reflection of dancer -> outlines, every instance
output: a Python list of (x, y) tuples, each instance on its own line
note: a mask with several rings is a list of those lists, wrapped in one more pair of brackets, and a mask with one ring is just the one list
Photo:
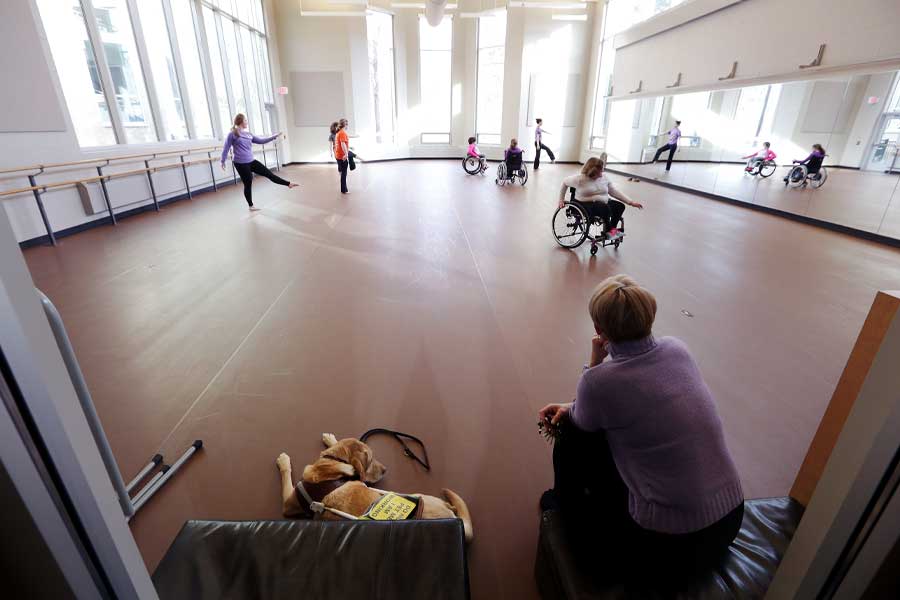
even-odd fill
[(336, 135), (338, 131), (339, 127), (339, 123), (336, 121), (330, 125), (329, 145), (329, 149), (331, 157), (335, 158), (334, 154), (334, 150)]
[(666, 165), (666, 171), (670, 170), (674, 154), (677, 147), (678, 141), (682, 134), (680, 128), (681, 121), (675, 120), (675, 126), (667, 132), (668, 136), (668, 143), (660, 147), (657, 151), (651, 163), (656, 163), (662, 153), (668, 150), (669, 154)]
[(225, 163), (229, 150), (233, 150), (233, 164), (244, 185), (244, 195), (250, 210), (257, 210), (252, 201), (252, 185), (253, 173), (264, 176), (275, 183), (293, 188), (299, 184), (282, 179), (253, 157), (252, 143), (265, 144), (276, 139), (282, 133), (278, 133), (266, 138), (260, 138), (246, 131), (247, 127), (246, 117), (240, 113), (235, 116), (233, 128), (226, 138), (221, 157), (221, 168), (225, 170)]
[(745, 171), (749, 172), (762, 163), (766, 161), (773, 161), (777, 156), (770, 148), (770, 142), (764, 142), (762, 148), (758, 151), (749, 155), (741, 157), (744, 159), (749, 159)]
[(536, 118), (535, 137), (535, 145), (536, 153), (534, 161), (533, 168), (535, 170), (539, 169), (540, 163), (541, 152), (546, 151), (552, 162), (555, 162), (555, 156), (552, 150), (542, 143), (542, 135), (545, 133), (551, 133), (542, 129), (542, 118)]
[[(819, 144), (813, 144), (811, 153), (805, 158), (801, 160), (793, 160), (792, 163), (806, 166), (808, 175), (812, 176), (813, 179), (818, 179), (820, 170), (826, 154), (825, 149)], [(787, 182), (793, 170), (783, 180)]]

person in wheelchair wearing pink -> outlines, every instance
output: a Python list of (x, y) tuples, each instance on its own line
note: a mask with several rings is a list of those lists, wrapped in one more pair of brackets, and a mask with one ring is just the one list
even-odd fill
[(559, 195), (559, 207), (563, 207), (565, 203), (565, 196), (570, 187), (575, 189), (575, 198), (587, 211), (589, 218), (599, 218), (603, 224), (608, 236), (613, 237), (619, 233), (616, 227), (627, 205), (642, 210), (644, 205), (633, 200), (614, 186), (613, 182), (604, 175), (605, 162), (603, 158), (591, 157), (586, 162), (580, 172), (565, 178), (562, 182)]
[(758, 151), (746, 156), (743, 156), (742, 159), (749, 159), (745, 168), (748, 173), (765, 161), (774, 161), (777, 156), (771, 149), (769, 142), (764, 142), (762, 148)]

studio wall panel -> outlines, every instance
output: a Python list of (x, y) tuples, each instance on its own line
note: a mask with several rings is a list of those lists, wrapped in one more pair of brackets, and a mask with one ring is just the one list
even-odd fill
[(290, 97), (292, 101), (295, 127), (328, 127), (330, 123), (346, 115), (344, 76), (343, 72), (337, 71), (290, 71)]

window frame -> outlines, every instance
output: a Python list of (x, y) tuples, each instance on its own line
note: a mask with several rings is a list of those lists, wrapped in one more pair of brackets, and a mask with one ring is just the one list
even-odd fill
[[(450, 57), (449, 88), (449, 128), (447, 132), (424, 131), (420, 132), (419, 141), (421, 145), (450, 145), (452, 141), (453, 117), (453, 61), (454, 37), (455, 29), (453, 26), (453, 15), (444, 14), (442, 20), (446, 19), (451, 23), (450, 42), (450, 46), (449, 50), (439, 50), (441, 52), (448, 52)], [(422, 49), (421, 22), (426, 21), (425, 14), (419, 14), (417, 23), (418, 59), (419, 100), (422, 101)], [(446, 142), (442, 141), (425, 141), (425, 136), (438, 136), (436, 135), (446, 136)], [(438, 50), (426, 50), (429, 52), (438, 52)]]
[[(374, 13), (386, 15), (390, 18), (391, 24), (391, 77), (392, 81), (391, 98), (391, 114), (392, 120), (390, 134), (390, 139), (386, 141), (383, 138), (383, 132), (374, 129), (374, 135), (376, 143), (390, 146), (397, 144), (397, 134), (399, 115), (397, 97), (397, 36), (395, 15), (387, 11), (369, 8)], [(374, 112), (378, 112), (378, 108), (374, 103), (373, 97), (372, 107)], [(368, 51), (368, 27), (367, 29), (367, 53)]]
[[(197, 43), (207, 109), (196, 118), (208, 118), (212, 126), (212, 137), (198, 136), (198, 127), (192, 107), (192, 98), (187, 84), (182, 52), (178, 42), (171, 0), (153, 0), (160, 2), (167, 30), (164, 34), (172, 51), (172, 65), (179, 90), (188, 138), (175, 141), (169, 140), (167, 126), (163, 118), (158, 88), (154, 79), (149, 52), (140, 13), (138, 0), (124, 0), (136, 50), (135, 65), (140, 68), (140, 78), (147, 95), (147, 111), (153, 122), (151, 129), (156, 141), (129, 142), (124, 121), (118, 105), (113, 77), (92, 0), (75, 0), (82, 13), (87, 37), (112, 130), (113, 144), (78, 144), (80, 151), (94, 151), (123, 147), (151, 147), (173, 143), (222, 140), (228, 131), (220, 131), (219, 94), (225, 94), (231, 115), (235, 114), (234, 73), (238, 73), (245, 102), (251, 102), (251, 88), (246, 76), (246, 61), (251, 59), (256, 70), (257, 82), (252, 91), (261, 115), (260, 129), (266, 129), (271, 121), (273, 133), (277, 125), (269, 39), (265, 30), (266, 11), (263, 0), (249, 0), (260, 4), (253, 9), (251, 21), (262, 19), (261, 23), (249, 23), (209, 0), (186, 0), (192, 17), (190, 26)], [(230, 65), (224, 40), (225, 32), (221, 19), (228, 19), (233, 22), (238, 65)], [(214, 79), (210, 43), (217, 43), (222, 63), (225, 90), (218, 90)], [(246, 29), (251, 37), (250, 57), (246, 57), (241, 38), (241, 28)], [(203, 10), (212, 10), (215, 31), (207, 31)], [(53, 57), (52, 48), (47, 38), (48, 54)], [(266, 59), (267, 65), (257, 64)], [(63, 97), (68, 111), (68, 101)]]
[[(476, 143), (487, 146), (502, 146), (502, 124), (505, 78), (505, 71), (501, 79), (500, 110), (501, 122), (497, 125), (498, 132), (484, 132), (480, 130), (478, 117), (479, 97), (480, 87), (481, 51), (488, 49), (502, 47), (500, 46), (481, 46), (481, 42), (482, 20), (486, 18), (498, 18), (494, 16), (487, 17), (483, 16), (476, 19), (476, 33), (475, 37), (476, 47), (475, 94), (475, 131)], [(504, 25), (504, 37), (502, 46), (504, 58), (503, 63), (505, 66), (506, 52), (506, 34), (508, 31), (508, 13), (503, 13)], [(497, 136), (498, 140), (496, 143), (480, 141), (481, 136)]]

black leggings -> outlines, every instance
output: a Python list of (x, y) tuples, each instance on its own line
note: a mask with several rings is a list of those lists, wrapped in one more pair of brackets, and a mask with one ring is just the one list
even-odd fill
[(249, 207), (253, 207), (252, 196), (252, 185), (253, 173), (263, 176), (275, 183), (281, 185), (288, 186), (289, 182), (279, 177), (264, 165), (257, 160), (255, 160), (250, 163), (233, 163), (234, 166), (244, 185), (244, 195)]
[(553, 448), (554, 490), (567, 526), (567, 534), (574, 545), (577, 558), (588, 564), (616, 564), (605, 571), (626, 577), (633, 575), (632, 567), (649, 579), (661, 579), (656, 574), (676, 585), (686, 578), (719, 560), (738, 533), (743, 519), (743, 503), (715, 523), (701, 530), (685, 534), (667, 534), (644, 529), (633, 521), (628, 511), (628, 490), (617, 469), (604, 432), (586, 433), (568, 422), (564, 422), (561, 435)]
[(604, 231), (608, 231), (617, 226), (625, 210), (625, 204), (616, 200), (610, 200), (609, 202), (599, 201), (590, 201), (586, 202), (580, 201), (576, 201), (585, 211), (590, 219), (599, 218), (604, 226)]

